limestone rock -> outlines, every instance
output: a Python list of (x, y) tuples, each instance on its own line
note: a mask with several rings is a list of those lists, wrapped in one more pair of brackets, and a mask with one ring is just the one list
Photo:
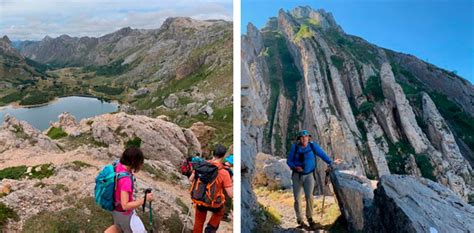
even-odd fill
[(55, 152), (60, 150), (55, 143), (48, 137), (24, 121), (17, 120), (17, 119), (7, 114), (5, 115), (3, 124), (0, 127), (0, 153), (1, 153), (10, 149), (25, 148), (32, 147), (36, 147), (42, 150)]
[(214, 112), (211, 106), (209, 105), (203, 105), (205, 106), (201, 107), (199, 111), (203, 114), (209, 117), (212, 117), (213, 112)]
[(336, 170), (330, 174), (331, 179), (335, 194), (343, 216), (348, 222), (350, 229), (356, 231), (361, 231), (367, 228), (365, 217), (365, 211), (369, 208), (372, 203), (373, 195), (373, 188), (371, 182), (366, 178), (357, 174), (353, 171), (347, 170)]
[(132, 94), (133, 97), (137, 97), (145, 95), (151, 92), (150, 91), (149, 89), (145, 87), (142, 87), (140, 88), (133, 93)]
[(196, 122), (189, 128), (197, 138), (200, 143), (202, 147), (208, 146), (209, 143), (213, 138), (215, 134), (216, 129), (210, 126), (205, 125), (203, 122)]
[(398, 112), (399, 118), (401, 122), (402, 129), (404, 133), (415, 150), (416, 153), (421, 153), (425, 151), (428, 147), (429, 142), (418, 125), (416, 121), (415, 115), (400, 85), (396, 83), (391, 67), (388, 63), (383, 63), (381, 69), (381, 82), (383, 93), (395, 106)]
[(170, 94), (164, 101), (165, 106), (169, 108), (176, 108), (179, 100), (178, 96), (177, 96), (174, 94)]
[(199, 114), (199, 104), (197, 103), (190, 103), (185, 106), (185, 114), (189, 116), (194, 116)]
[(418, 178), (410, 176), (383, 176), (378, 184), (375, 194), (374, 201), (376, 208), (376, 213), (383, 228), (379, 229), (383, 232), (468, 232), (474, 229), (474, 207), (466, 203), (453, 192), (447, 188), (439, 184), (423, 178)]
[(290, 169), (286, 163), (286, 159), (278, 159), (270, 155), (262, 153), (258, 153), (256, 157), (255, 164), (255, 174), (253, 182), (255, 186), (264, 186), (274, 190), (283, 189), (291, 189), (292, 185), (291, 176), (292, 174)]
[(116, 114), (106, 114), (90, 118), (84, 119), (80, 122), (81, 132), (87, 134), (91, 134), (96, 141), (104, 143), (111, 149), (116, 148), (110, 151), (118, 156), (123, 149), (126, 142), (136, 137), (141, 138), (141, 147), (147, 159), (160, 160), (168, 160), (178, 165), (188, 153), (188, 148), (200, 148), (200, 145), (193, 139), (191, 135), (186, 136), (182, 129), (176, 124), (158, 119), (140, 115), (130, 115), (123, 113)]

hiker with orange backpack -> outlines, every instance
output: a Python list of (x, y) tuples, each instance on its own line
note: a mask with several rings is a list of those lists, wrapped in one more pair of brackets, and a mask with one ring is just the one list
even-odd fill
[(142, 151), (136, 147), (130, 147), (124, 151), (120, 159), (112, 164), (106, 165), (96, 178), (95, 197), (96, 203), (105, 209), (112, 212), (114, 224), (105, 230), (106, 233), (124, 232), (127, 233), (137, 232), (146, 233), (145, 227), (135, 211), (136, 208), (143, 206), (146, 201), (150, 202), (154, 200), (153, 193), (149, 192), (145, 197), (137, 200), (133, 199), (134, 181), (134, 174), (140, 170), (144, 163), (144, 157)]
[(193, 233), (202, 233), (208, 210), (213, 213), (205, 229), (206, 233), (216, 232), (223, 217), (225, 212), (225, 198), (224, 191), (231, 198), (233, 198), (233, 186), (231, 177), (223, 164), (225, 155), (227, 150), (223, 145), (217, 144), (214, 149), (213, 159), (195, 164), (193, 173), (190, 177), (191, 187), (190, 191), (192, 200), (195, 206), (195, 219)]

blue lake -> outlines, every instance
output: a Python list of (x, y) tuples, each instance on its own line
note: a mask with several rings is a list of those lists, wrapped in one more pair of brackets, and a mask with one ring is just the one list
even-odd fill
[(26, 108), (24, 107), (16, 107), (10, 106), (0, 107), (0, 122), (3, 122), (5, 114), (9, 114), (18, 119), (26, 121), (34, 127), (42, 131), (48, 128), (51, 122), (55, 122), (58, 121), (58, 116), (64, 112), (69, 112), (75, 117), (77, 122), (78, 122), (82, 119), (94, 116), (117, 111), (120, 104), (102, 101), (96, 98), (75, 96), (66, 97), (60, 98), (46, 105), (35, 107)]

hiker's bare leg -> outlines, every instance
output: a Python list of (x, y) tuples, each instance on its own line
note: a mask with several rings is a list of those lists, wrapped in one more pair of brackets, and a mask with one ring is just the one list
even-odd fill
[(113, 225), (111, 226), (104, 231), (104, 233), (121, 233), (121, 231), (117, 226)]
[(297, 219), (298, 222), (304, 220), (302, 219), (301, 206), (301, 195), (303, 187), (302, 188), (303, 184), (301, 178), (300, 180), (300, 175), (296, 173), (293, 173), (292, 176), (293, 189), (294, 203), (294, 207)]

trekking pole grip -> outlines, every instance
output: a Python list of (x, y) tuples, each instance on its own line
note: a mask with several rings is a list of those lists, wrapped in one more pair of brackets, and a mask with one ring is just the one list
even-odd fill
[(144, 213), (145, 212), (146, 204), (147, 194), (152, 192), (152, 189), (151, 188), (147, 188), (144, 192), (144, 201), (142, 205), (142, 209)]

